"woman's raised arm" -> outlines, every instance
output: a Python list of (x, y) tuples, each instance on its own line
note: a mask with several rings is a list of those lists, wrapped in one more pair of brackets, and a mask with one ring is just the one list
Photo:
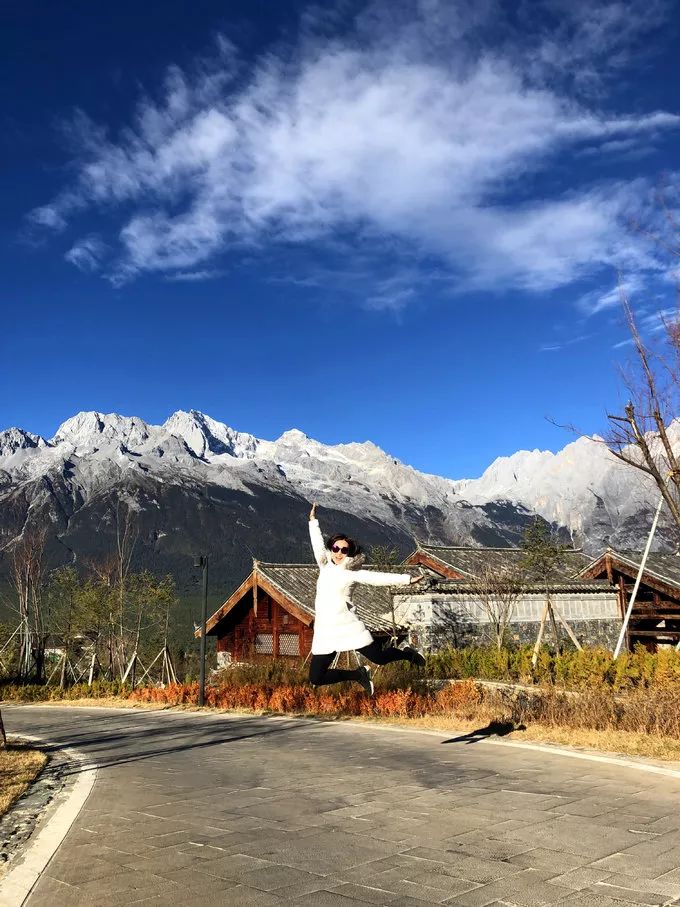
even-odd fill
[(316, 518), (316, 503), (313, 503), (310, 513), (309, 520), (309, 530), (311, 543), (315, 559), (319, 567), (327, 563), (327, 554), (319, 524)]

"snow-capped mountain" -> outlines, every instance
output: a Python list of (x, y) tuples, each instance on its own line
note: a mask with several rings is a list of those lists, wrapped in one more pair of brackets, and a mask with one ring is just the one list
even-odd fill
[[(576, 540), (593, 549), (609, 544), (615, 547), (639, 547), (652, 521), (647, 517), (659, 501), (659, 492), (649, 477), (615, 458), (601, 440), (581, 437), (556, 454), (549, 451), (520, 451), (509, 457), (497, 458), (479, 479), (456, 482), (456, 491), (473, 504), (503, 499), (530, 509), (550, 522), (566, 528)], [(675, 420), (667, 429), (673, 448), (680, 449), (680, 420)], [(670, 539), (662, 524), (658, 542)]]
[[(405, 553), (416, 538), (439, 544), (514, 544), (535, 513), (569, 531), (575, 541), (594, 551), (609, 543), (623, 547), (637, 546), (644, 535), (655, 500), (654, 490), (633, 470), (616, 461), (604, 446), (581, 438), (559, 453), (523, 451), (495, 461), (479, 479), (455, 481), (420, 472), (388, 455), (371, 442), (326, 446), (293, 429), (271, 442), (235, 430), (199, 412), (175, 412), (162, 426), (151, 425), (138, 418), (85, 411), (64, 422), (49, 441), (15, 427), (0, 433), (0, 529), (9, 541), (29, 522), (48, 523), (56, 559), (95, 558), (110, 549), (121, 512), (133, 511), (141, 561), (157, 569), (177, 570), (178, 557), (186, 561), (196, 551), (211, 551), (230, 578), (236, 578), (255, 555), (261, 559), (308, 560), (306, 525), (308, 502), (317, 500), (327, 528), (339, 527), (369, 544), (392, 543)], [(680, 422), (670, 427), (680, 442)]]

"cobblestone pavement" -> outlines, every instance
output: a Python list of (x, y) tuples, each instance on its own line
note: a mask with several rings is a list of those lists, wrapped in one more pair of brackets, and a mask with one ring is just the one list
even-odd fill
[(152, 905), (314, 905), (387, 904), (398, 907), (428, 903), (481, 907), (486, 905), (618, 907), (680, 903), (680, 781), (624, 768), (551, 754), (343, 724), (259, 717), (65, 708), (17, 707), (6, 710), (7, 731), (41, 735), (57, 746), (73, 746), (100, 766), (93, 792), (29, 899), (28, 907), (135, 904)]

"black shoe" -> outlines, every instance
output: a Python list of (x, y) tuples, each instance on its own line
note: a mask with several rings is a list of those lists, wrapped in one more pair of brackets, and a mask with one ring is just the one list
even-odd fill
[(422, 653), (412, 647), (407, 645), (402, 647), (402, 650), (410, 663), (419, 667), (425, 666), (426, 660)]
[(360, 672), (360, 676), (357, 680), (368, 695), (373, 697), (374, 691), (374, 684), (372, 678), (371, 670), (367, 666), (363, 666), (358, 669)]

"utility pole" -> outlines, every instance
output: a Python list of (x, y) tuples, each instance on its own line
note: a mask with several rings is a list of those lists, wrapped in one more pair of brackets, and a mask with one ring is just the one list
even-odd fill
[(202, 615), (200, 645), (200, 667), (199, 684), (198, 705), (203, 707), (205, 700), (206, 646), (207, 604), (208, 580), (208, 556), (202, 556), (195, 557), (194, 564), (195, 567), (202, 567)]

